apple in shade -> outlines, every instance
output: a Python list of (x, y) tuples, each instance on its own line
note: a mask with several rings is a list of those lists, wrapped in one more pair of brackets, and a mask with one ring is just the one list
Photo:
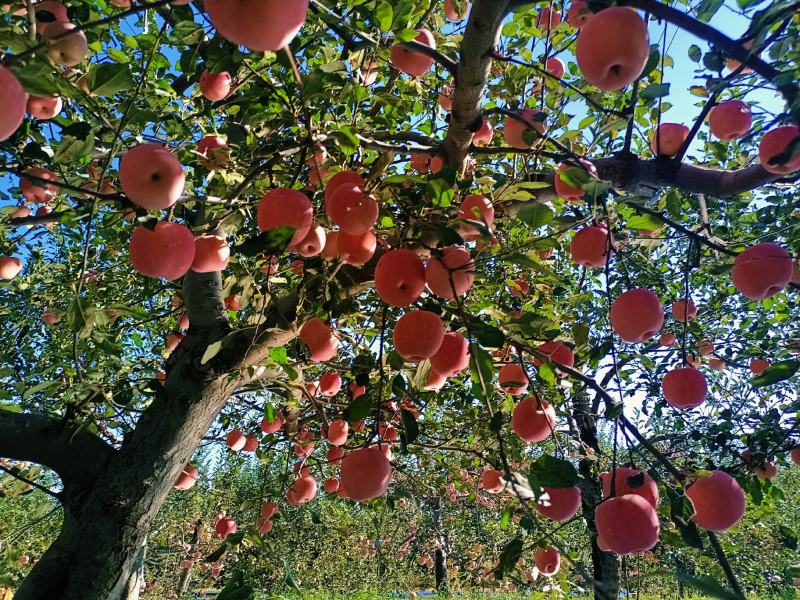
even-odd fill
[[(393, 67), (413, 77), (421, 77), (432, 66), (434, 59), (420, 52), (411, 50), (402, 44), (396, 44), (391, 47), (390, 56), (390, 61)], [(433, 49), (437, 48), (433, 34), (427, 29), (421, 28), (417, 30), (417, 35), (413, 40)]]
[(336, 477), (330, 477), (326, 478), (323, 484), (323, 489), (325, 493), (330, 494), (338, 492), (340, 485), (339, 479)]
[(120, 183), (123, 191), (131, 202), (148, 210), (162, 210), (170, 207), (179, 199), (184, 190), (185, 174), (181, 164), (175, 156), (161, 144), (145, 143), (137, 146), (128, 151), (120, 162)]
[(373, 447), (369, 447), (356, 450), (346, 454), (341, 465), (340, 478), (340, 484), (348, 498), (360, 502), (364, 502), (384, 494), (389, 486), (392, 476), (391, 464), (383, 452)]
[(31, 96), (27, 99), (26, 109), (29, 115), (40, 120), (49, 120), (60, 113), (63, 105), (59, 95), (49, 97)]
[(475, 274), (475, 264), (468, 250), (462, 247), (452, 246), (443, 249), (440, 257), (431, 257), (425, 270), (425, 282), (432, 293), (441, 298), (451, 300), (465, 295), (473, 285)]
[(241, 451), (245, 446), (247, 442), (247, 438), (242, 432), (235, 428), (226, 435), (226, 444), (232, 451), (237, 452)]
[(671, 370), (664, 377), (662, 381), (662, 390), (667, 403), (676, 408), (683, 409), (690, 409), (698, 406), (706, 400), (707, 394), (707, 384), (704, 375), (694, 367), (684, 367)]
[(570, 5), (567, 11), (567, 21), (570, 26), (576, 29), (582, 28), (593, 14), (588, 6), (588, 2), (584, 0), (574, 0)]
[(551, 546), (546, 548), (537, 548), (534, 555), (534, 563), (537, 569), (545, 576), (551, 576), (557, 573), (560, 567), (560, 555), (556, 549)]
[(634, 494), (626, 494), (608, 499), (601, 503), (597, 508), (595, 514), (596, 525), (599, 538), (603, 539), (603, 545), (610, 551), (620, 555), (624, 555), (646, 551), (655, 546), (659, 539), (660, 527), (657, 513), (653, 506), (642, 496)]
[[(562, 173), (572, 168), (578, 168), (578, 165), (571, 165), (567, 163), (560, 163), (554, 177), (554, 184), (556, 192), (559, 196), (570, 202), (580, 202), (586, 193), (580, 185), (576, 186), (571, 185), (564, 180), (564, 175), (569, 176), (567, 173)], [(579, 166), (592, 178), (597, 178), (598, 174), (595, 165), (591, 162), (581, 158), (578, 162)]]
[(660, 336), (659, 341), (659, 345), (667, 347), (672, 346), (676, 340), (676, 336), (671, 333), (665, 333)]
[(763, 300), (780, 292), (788, 285), (793, 273), (793, 262), (787, 251), (779, 245), (772, 243), (763, 243), (749, 247), (736, 256), (731, 274), (734, 285), (738, 291), (748, 298), (756, 300)]
[(758, 376), (764, 373), (770, 365), (769, 361), (759, 358), (752, 358), (749, 363), (749, 368), (753, 375)]
[(340, 419), (336, 419), (329, 423), (326, 437), (329, 443), (334, 446), (341, 446), (345, 444), (347, 440), (349, 432), (349, 426), (346, 420)]
[(342, 383), (341, 376), (335, 372), (327, 372), (320, 377), (319, 384), (319, 392), (322, 396), (331, 397), (337, 395), (341, 389)]
[(541, 514), (556, 521), (564, 522), (572, 518), (577, 512), (580, 507), (581, 501), (581, 494), (580, 489), (576, 486), (561, 488), (555, 488), (546, 486), (542, 486), (543, 493), (536, 502), (535, 508)]
[(69, 32), (77, 28), (73, 23), (56, 21), (45, 26), (42, 31), (42, 36), (46, 39), (54, 41), (47, 46), (47, 53), (51, 60), (57, 64), (69, 67), (73, 67), (79, 64), (88, 54), (88, 43), (85, 34), (81, 31)]
[(673, 123), (662, 123), (651, 133), (650, 146), (653, 153), (658, 156), (675, 157), (688, 137), (690, 132), (689, 128), (683, 124)]
[(309, 0), (237, 0), (233, 3), (229, 0), (205, 0), (204, 6), (212, 23), (220, 35), (231, 42), (245, 46), (254, 51), (276, 51), (288, 45), (302, 28), (308, 12)]
[(159, 221), (152, 230), (144, 226), (137, 226), (130, 240), (130, 260), (135, 270), (146, 277), (174, 280), (183, 276), (190, 268), (194, 260), (195, 252), (195, 244), (194, 237), (189, 229), (180, 224), (163, 221)]
[(695, 513), (691, 518), (698, 526), (708, 530), (718, 532), (727, 530), (740, 521), (745, 512), (745, 494), (735, 479), (723, 471), (715, 470), (709, 476), (700, 477), (686, 488), (685, 494), (693, 504)]
[(216, 149), (224, 148), (228, 147), (226, 141), (221, 137), (210, 135), (202, 138), (197, 145), (197, 152), (208, 158), (212, 158)]
[(561, 14), (556, 10), (552, 10), (548, 7), (544, 7), (539, 12), (537, 16), (536, 25), (539, 30), (543, 32), (549, 31), (559, 25), (561, 21)]
[(493, 494), (499, 494), (505, 487), (505, 483), (503, 479), (502, 472), (496, 469), (485, 469), (481, 475), (481, 487), (487, 492)]
[(570, 244), (570, 251), (572, 259), (576, 264), (587, 267), (602, 268), (606, 266), (608, 255), (609, 245), (609, 233), (606, 227), (602, 225), (593, 225), (584, 228), (577, 232), (573, 237)]
[(22, 194), (26, 201), (33, 203), (45, 204), (50, 202), (54, 198), (58, 191), (58, 185), (43, 183), (30, 179), (24, 175), (27, 174), (42, 179), (50, 181), (57, 182), (57, 177), (55, 173), (46, 169), (37, 167), (33, 167), (25, 170), (24, 174), (20, 178), (20, 186)]
[(562, 78), (565, 72), (565, 66), (563, 62), (559, 58), (551, 57), (546, 60), (545, 65), (545, 71), (554, 77), (558, 79)]
[(329, 200), (326, 204), (326, 212), (333, 223), (339, 226), (340, 231), (352, 235), (361, 235), (372, 229), (377, 220), (379, 211), (378, 205), (375, 199), (364, 192), (363, 187), (352, 183), (341, 183), (331, 195)]
[(406, 249), (394, 249), (384, 253), (378, 261), (374, 271), (375, 287), (379, 297), (387, 304), (398, 307), (407, 306), (416, 300), (422, 293), (425, 287), (425, 268), (422, 262), (414, 251)]
[(10, 70), (3, 66), (0, 66), (0, 104), (3, 108), (0, 118), (0, 141), (7, 139), (18, 129), (24, 117), (26, 111), (27, 95), (16, 77)]
[(471, 4), (469, 0), (461, 0), (459, 8), (456, 8), (453, 0), (445, 0), (444, 5), (444, 11), (447, 18), (453, 21), (461, 21), (465, 19), (469, 12)]
[[(462, 202), (459, 207), (457, 218), (468, 223), (471, 222), (478, 224), (490, 229), (494, 222), (494, 209), (491, 200), (485, 196), (481, 195), (468, 195)], [(466, 224), (461, 224), (460, 229), (462, 238), (466, 241), (473, 241), (479, 237), (479, 230)]]
[(236, 533), (238, 527), (235, 521), (229, 517), (223, 517), (215, 524), (215, 532), (220, 539), (225, 540), (230, 535)]
[(783, 160), (779, 163), (773, 163), (773, 159), (787, 151), (790, 145), (794, 143), (800, 136), (800, 129), (799, 125), (792, 124), (773, 129), (764, 134), (759, 145), (759, 160), (762, 168), (771, 173), (780, 175), (787, 174), (800, 170), (800, 147), (796, 146), (789, 160)]
[(441, 171), (444, 164), (441, 158), (437, 156), (431, 156), (420, 154), (415, 154), (411, 156), (409, 163), (411, 167), (419, 174), (423, 174), (430, 173), (435, 174)]
[(610, 317), (612, 328), (624, 341), (636, 343), (647, 341), (658, 333), (663, 325), (664, 317), (663, 307), (657, 296), (650, 290), (643, 288), (636, 288), (623, 293), (614, 301), (610, 310)]
[(61, 320), (59, 316), (51, 311), (47, 309), (42, 315), (42, 321), (47, 325), (53, 325), (57, 323)]
[(199, 472), (197, 468), (191, 465), (187, 465), (181, 472), (173, 486), (175, 490), (185, 491), (191, 489), (197, 481), (199, 476)]
[(53, 22), (70, 22), (67, 10), (63, 3), (52, 0), (45, 0), (35, 4), (36, 26), (37, 33), (42, 34), (46, 26)]
[(339, 345), (339, 341), (330, 325), (323, 320), (317, 317), (313, 317), (305, 322), (302, 327), (299, 334), (299, 338), (307, 347), (310, 353), (310, 357), (313, 362), (323, 362), (329, 360), (335, 356)]
[(226, 71), (215, 73), (205, 69), (201, 75), (199, 82), (199, 88), (202, 95), (207, 99), (211, 101), (218, 101), (222, 100), (228, 96), (231, 90), (232, 80), (230, 73)]
[(432, 356), (438, 351), (444, 339), (444, 327), (441, 317), (435, 313), (423, 310), (413, 310), (405, 313), (396, 323), (393, 333), (393, 341), (395, 349), (403, 358), (411, 362), (419, 362)]
[(368, 231), (362, 234), (356, 235), (352, 235), (338, 230), (336, 240), (338, 257), (344, 262), (356, 266), (361, 266), (368, 262), (374, 255), (377, 245), (377, 239), (373, 231)]
[(620, 90), (638, 78), (642, 73), (649, 57), (650, 51), (648, 32), (646, 23), (635, 11), (625, 7), (611, 7), (594, 14), (583, 26), (578, 35), (575, 47), (577, 62), (582, 74), (587, 81), (604, 91)]
[[(539, 345), (537, 350), (548, 357), (552, 362), (571, 368), (574, 364), (574, 354), (570, 347), (562, 342), (554, 340), (550, 340)], [(533, 362), (534, 366), (538, 367), (542, 364), (542, 360), (534, 356)]]
[[(526, 132), (532, 129), (536, 131), (540, 136), (544, 136), (547, 132), (548, 127), (545, 119), (543, 111), (536, 109), (530, 109), (526, 108), (518, 111), (517, 116), (508, 115), (505, 120), (503, 132), (504, 138), (507, 144), (512, 147), (522, 149), (526, 149), (531, 147), (531, 143), (526, 140)], [(528, 134), (531, 139), (537, 139), (537, 134)]]
[(432, 371), (433, 372), (444, 377), (450, 377), (455, 375), (464, 370), (469, 364), (469, 344), (466, 338), (457, 332), (449, 332), (444, 335), (442, 342), (438, 350), (429, 358)]
[(489, 144), (492, 140), (494, 131), (492, 126), (488, 121), (484, 119), (480, 128), (473, 134), (472, 143), (476, 146), (484, 146)]
[(339, 464), (344, 456), (344, 450), (340, 447), (335, 446), (330, 448), (326, 454), (326, 459), (329, 463), (334, 464)]
[(230, 256), (230, 249), (224, 237), (217, 235), (202, 235), (195, 238), (195, 253), (194, 260), (191, 267), (193, 271), (202, 273), (222, 271), (227, 267)]
[(778, 473), (778, 466), (771, 462), (765, 462), (758, 466), (755, 471), (755, 474), (757, 478), (763, 481), (767, 480), (772, 481), (777, 477)]
[(10, 280), (17, 276), (22, 269), (22, 262), (17, 257), (0, 256), (0, 279), (5, 280)]
[[(305, 237), (296, 244), (289, 247), (289, 250), (296, 252), (301, 256), (307, 258), (315, 256), (321, 253), (326, 244), (327, 238), (325, 230), (319, 225), (312, 225)], [(302, 276), (302, 260), (300, 263), (300, 273), (295, 273)]]
[(723, 141), (729, 141), (740, 138), (747, 133), (750, 129), (752, 121), (752, 115), (750, 107), (747, 103), (739, 100), (730, 100), (721, 103), (714, 107), (709, 114), (708, 120), (710, 131), (714, 136)]
[(549, 403), (534, 396), (528, 396), (520, 401), (515, 407), (512, 414), (512, 427), (514, 431), (524, 442), (540, 442), (548, 438), (554, 430), (556, 419), (555, 411)]
[(519, 395), (525, 392), (528, 387), (528, 379), (522, 366), (516, 363), (511, 363), (502, 366), (498, 373), (498, 379), (499, 385), (503, 391), (511, 395)]
[(693, 300), (689, 299), (688, 302), (685, 300), (678, 300), (673, 303), (671, 311), (674, 318), (680, 322), (688, 322), (692, 320), (696, 317), (698, 310)]
[(261, 231), (267, 231), (284, 226), (291, 227), (295, 230), (288, 245), (296, 244), (303, 240), (313, 225), (313, 208), (307, 196), (301, 192), (286, 188), (278, 188), (265, 193), (258, 206), (257, 217), (258, 224)]

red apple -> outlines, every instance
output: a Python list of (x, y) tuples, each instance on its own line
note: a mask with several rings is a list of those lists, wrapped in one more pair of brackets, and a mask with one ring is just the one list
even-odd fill
[[(434, 59), (422, 53), (411, 50), (400, 44), (396, 44), (391, 47), (390, 56), (390, 61), (393, 67), (414, 77), (421, 77), (432, 66)], [(432, 33), (426, 29), (422, 28), (417, 30), (418, 34), (415, 38), (415, 41), (434, 49), (437, 47)]]
[(738, 523), (745, 513), (745, 494), (735, 479), (723, 471), (715, 470), (709, 476), (701, 477), (686, 488), (685, 494), (691, 501), (696, 512), (692, 518), (698, 526), (708, 530), (717, 532), (726, 530)]
[(213, 25), (222, 36), (233, 43), (246, 46), (253, 51), (276, 51), (288, 45), (301, 29), (305, 21), (309, 5), (309, 0), (237, 0), (233, 2), (229, 0), (206, 0), (204, 6)]
[(663, 307), (657, 296), (650, 290), (643, 288), (636, 288), (623, 293), (614, 301), (610, 310), (610, 318), (613, 330), (618, 333), (624, 341), (637, 343), (646, 341), (656, 335), (663, 325), (664, 318)]
[(677, 155), (690, 132), (689, 128), (682, 124), (674, 123), (662, 123), (653, 133), (651, 137), (651, 149), (654, 154), (658, 156), (666, 156), (671, 158)]
[(7, 139), (18, 129), (25, 115), (27, 98), (26, 94), (20, 83), (14, 74), (4, 66), (0, 66), (0, 104), (3, 108), (0, 118), (0, 141)]
[(396, 322), (393, 334), (393, 340), (396, 351), (405, 359), (411, 362), (419, 362), (434, 355), (439, 349), (443, 342), (445, 333), (442, 319), (435, 313), (423, 310), (413, 310), (407, 312)]
[(175, 223), (159, 221), (153, 230), (143, 226), (138, 226), (131, 237), (130, 246), (130, 260), (136, 271), (147, 277), (174, 280), (183, 276), (190, 268), (194, 260), (195, 250), (194, 237), (189, 229), (182, 225)]
[(711, 133), (720, 140), (729, 141), (740, 138), (747, 133), (750, 129), (752, 121), (752, 115), (750, 107), (747, 103), (739, 100), (730, 100), (721, 103), (714, 107), (709, 114), (708, 122)]
[(201, 75), (199, 82), (199, 88), (202, 95), (210, 101), (219, 101), (225, 99), (229, 94), (231, 90), (232, 80), (230, 73), (226, 71), (215, 73), (211, 72), (206, 68)]
[(159, 143), (143, 143), (129, 150), (120, 161), (120, 183), (123, 191), (132, 203), (149, 210), (162, 210), (170, 207), (179, 199), (184, 190), (185, 174), (181, 164), (173, 154)]
[(736, 256), (731, 274), (734, 285), (738, 291), (747, 297), (756, 300), (763, 300), (781, 292), (788, 284), (793, 274), (793, 262), (787, 251), (779, 245), (772, 243), (763, 243), (751, 246)]

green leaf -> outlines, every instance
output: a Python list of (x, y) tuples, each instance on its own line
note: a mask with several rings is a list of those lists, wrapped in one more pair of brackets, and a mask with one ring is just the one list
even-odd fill
[(499, 328), (480, 322), (469, 324), (469, 329), (471, 333), (483, 347), (494, 348), (500, 348), (504, 343), (506, 338), (504, 333)]
[[(494, 373), (493, 364), (491, 355), (478, 344), (472, 343), (470, 346), (470, 364), (471, 378), (473, 382), (473, 390), (480, 398), (485, 399), (487, 393), (490, 393), (492, 386), (492, 380)], [(481, 378), (484, 382), (481, 386)]]
[(700, 48), (696, 45), (692, 44), (688, 50), (688, 55), (690, 59), (694, 62), (700, 62), (702, 56), (702, 52)]
[(551, 364), (547, 361), (542, 361), (538, 368), (538, 375), (542, 380), (551, 385), (555, 385), (556, 381), (556, 375), (554, 370)]
[(404, 409), (401, 412), (401, 421), (403, 425), (403, 430), (404, 441), (406, 445), (414, 442), (417, 438), (419, 434), (419, 425), (412, 413)]
[(785, 525), (780, 524), (778, 530), (779, 536), (782, 544), (786, 547), (793, 550), (797, 549), (798, 545), (798, 537), (793, 529)]
[(708, 23), (722, 5), (724, 0), (703, 0), (697, 8), (695, 13), (698, 20), (703, 22)]
[(295, 228), (288, 226), (281, 226), (271, 230), (263, 232), (256, 236), (246, 240), (234, 248), (234, 251), (248, 257), (263, 255), (281, 254), (286, 248), (295, 232)]
[(648, 60), (642, 72), (641, 78), (642, 77), (647, 75), (651, 72), (659, 65), (661, 55), (657, 44), (651, 44), (649, 53)]
[(513, 570), (517, 564), (522, 554), (523, 548), (522, 538), (518, 537), (510, 541), (503, 550), (500, 556), (498, 565), (494, 572), (497, 579), (502, 580), (506, 574)]
[(670, 90), (670, 84), (666, 83), (661, 84), (651, 84), (640, 93), (640, 97), (644, 100), (652, 100), (667, 96)]
[(374, 14), (378, 27), (382, 31), (389, 31), (392, 25), (393, 11), (391, 4), (385, 1), (381, 1), (377, 6)]
[(336, 133), (336, 138), (337, 142), (345, 154), (351, 154), (359, 147), (359, 140), (348, 126), (341, 126)]
[(372, 400), (368, 394), (363, 394), (351, 401), (344, 411), (343, 416), (350, 424), (356, 423), (366, 417), (372, 409)]
[(532, 203), (522, 207), (517, 214), (518, 218), (531, 227), (536, 228), (551, 222), (555, 215), (554, 211), (544, 204)]
[(577, 485), (578, 481), (578, 474), (574, 466), (569, 461), (544, 454), (531, 464), (530, 476), (538, 482), (539, 486), (543, 486), (555, 488), (567, 488)]
[(800, 361), (794, 360), (788, 360), (773, 364), (769, 367), (760, 375), (751, 379), (751, 384), (755, 387), (764, 387), (791, 378), (800, 368)]
[(664, 226), (663, 222), (648, 214), (643, 215), (634, 215), (625, 223), (628, 228), (640, 230), (659, 230)]
[(120, 91), (128, 89), (133, 86), (134, 81), (127, 64), (105, 63), (92, 65), (86, 76), (86, 83), (91, 93), (100, 96), (111, 96)]
[(728, 590), (719, 584), (717, 581), (710, 577), (702, 577), (696, 578), (681, 572), (676, 572), (675, 575), (678, 580), (697, 589), (704, 594), (722, 600), (742, 600), (742, 598), (737, 594)]
[(201, 365), (204, 365), (214, 358), (220, 351), (222, 349), (224, 340), (218, 340), (218, 341), (211, 343), (206, 349), (201, 359)]
[(426, 186), (426, 192), (432, 201), (433, 205), (439, 207), (449, 207), (455, 195), (455, 171), (451, 169), (444, 169), (429, 179)]

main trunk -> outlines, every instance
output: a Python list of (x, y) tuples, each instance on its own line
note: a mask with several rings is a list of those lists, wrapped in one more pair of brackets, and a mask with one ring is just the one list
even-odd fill
[[(580, 481), (583, 513), (588, 525), (588, 529), (592, 536), (592, 556), (595, 600), (618, 600), (620, 586), (618, 561), (612, 553), (604, 552), (598, 547), (595, 520), (595, 508), (602, 499), (602, 489), (599, 479), (592, 474), (593, 461), (586, 459), (579, 461)], [(597, 413), (597, 408), (592, 407), (584, 392), (575, 395), (573, 416), (579, 431), (580, 441), (588, 448), (592, 448), (599, 456), (600, 450), (597, 435), (596, 420), (593, 415)]]

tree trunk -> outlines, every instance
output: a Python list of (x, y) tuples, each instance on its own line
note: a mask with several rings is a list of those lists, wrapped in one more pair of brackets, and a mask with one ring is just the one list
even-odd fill
[[(602, 500), (602, 490), (600, 480), (592, 474), (593, 461), (584, 459), (579, 462), (580, 479), (583, 513), (588, 525), (588, 529), (592, 536), (592, 556), (595, 600), (617, 600), (619, 596), (620, 578), (618, 560), (613, 554), (600, 550), (597, 544), (597, 536), (595, 522), (595, 506)], [(597, 435), (596, 420), (593, 416), (598, 410), (591, 406), (583, 390), (575, 395), (573, 416), (578, 427), (580, 439), (586, 448), (590, 448), (599, 455), (600, 451)]]
[(447, 540), (443, 533), (443, 523), (441, 505), (441, 498), (436, 498), (433, 502), (433, 518), (438, 544), (434, 554), (434, 568), (436, 589), (441, 593), (448, 593), (449, 587), (447, 561)]

